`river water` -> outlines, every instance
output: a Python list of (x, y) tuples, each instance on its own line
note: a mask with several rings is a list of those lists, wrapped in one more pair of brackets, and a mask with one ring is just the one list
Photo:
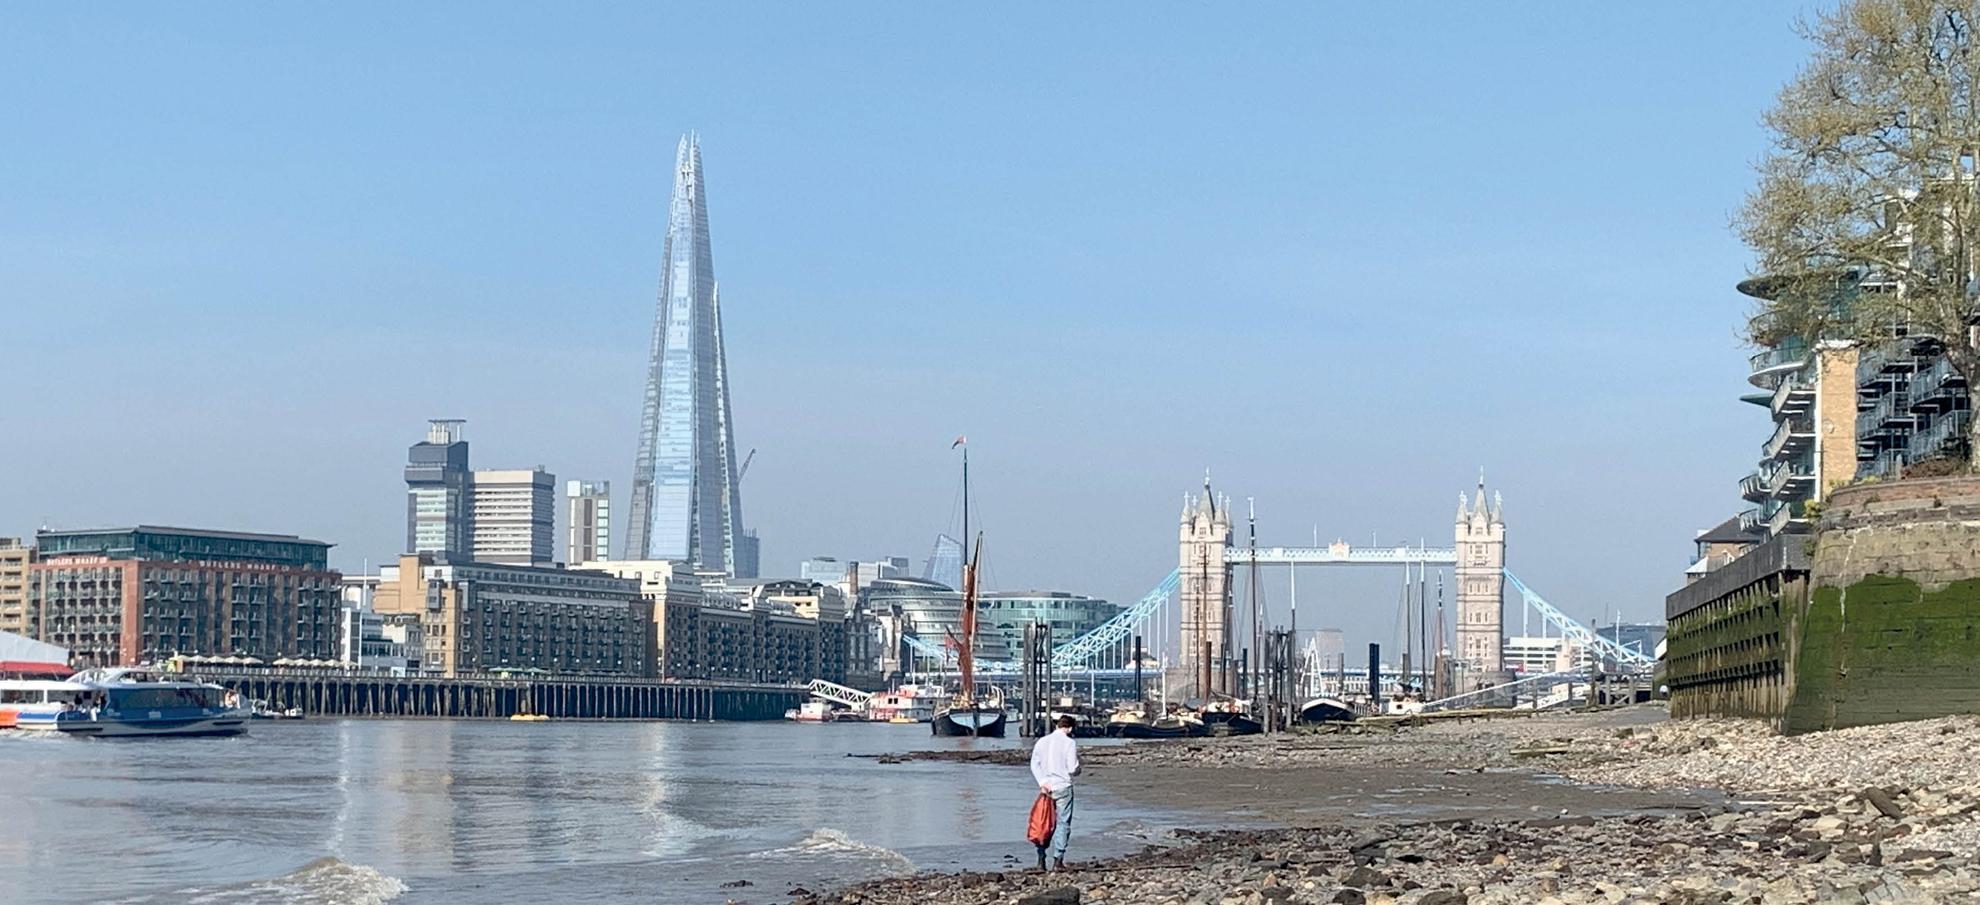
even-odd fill
[[(747, 723), (312, 720), (257, 723), (246, 736), (216, 739), (70, 739), (0, 733), (0, 902), (243, 903), (696, 902), (780, 902), (794, 885), (814, 889), (914, 869), (1004, 866), (1034, 857), (1022, 834), (1034, 787), (1025, 768), (932, 762), (885, 764), (850, 756), (944, 747), (1025, 745), (1026, 739), (935, 739), (924, 725)], [(1090, 857), (1127, 852), (1158, 838), (1181, 819), (1112, 799), (1091, 784), (1081, 788), (1073, 856)]]

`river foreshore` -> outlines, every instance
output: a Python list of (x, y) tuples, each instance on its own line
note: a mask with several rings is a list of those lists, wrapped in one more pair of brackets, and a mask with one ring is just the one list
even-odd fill
[[(1544, 903), (1914, 903), (1980, 900), (1980, 877), (1973, 859), (1980, 836), (1980, 719), (1962, 717), (1783, 738), (1745, 721), (1663, 721), (1661, 708), (1646, 706), (1595, 714), (1568, 714), (1304, 734), (1088, 748), (1084, 779), (1113, 795), (1200, 813), (1198, 826), (1135, 855), (1080, 863), (1060, 874), (1013, 870), (894, 878), (821, 894), (792, 889), (791, 901), (821, 905), (937, 905), (1092, 902), (1248, 905), (1279, 902), (1417, 905)], [(921, 756), (1017, 763), (1018, 753)]]

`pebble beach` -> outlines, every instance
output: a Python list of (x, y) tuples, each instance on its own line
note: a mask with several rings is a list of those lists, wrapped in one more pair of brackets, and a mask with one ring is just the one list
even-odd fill
[[(1060, 874), (1021, 869), (1029, 852), (1013, 853), (1010, 870), (888, 878), (834, 891), (791, 889), (782, 900), (799, 905), (1063, 905), (1082, 902), (1211, 905), (1336, 902), (1345, 905), (1539, 905), (1752, 903), (1759, 905), (1980, 902), (1980, 761), (1980, 718), (1958, 717), (1781, 738), (1759, 723), (1729, 720), (1669, 721), (1655, 704), (1598, 713), (1458, 720), (1243, 738), (1140, 743), (1086, 751), (1084, 782), (1102, 785), (1112, 794), (1190, 805), (1203, 819), (1134, 855), (1072, 863)], [(1020, 762), (1014, 753), (962, 755), (989, 764)]]

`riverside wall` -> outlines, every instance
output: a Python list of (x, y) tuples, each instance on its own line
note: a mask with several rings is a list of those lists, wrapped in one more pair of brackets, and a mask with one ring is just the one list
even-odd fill
[(1831, 492), (1814, 535), (1781, 535), (1672, 594), (1666, 600), (1668, 636), (1665, 672), (1674, 717), (1734, 716), (1765, 719), (1787, 734), (1980, 712), (1980, 477), (1963, 476), (1856, 485)]
[(1815, 540), (1808, 593), (1792, 656), (1793, 692), (1779, 721), (1787, 733), (1980, 712), (1980, 477), (1963, 476), (1860, 485), (1834, 491), (1827, 501)]

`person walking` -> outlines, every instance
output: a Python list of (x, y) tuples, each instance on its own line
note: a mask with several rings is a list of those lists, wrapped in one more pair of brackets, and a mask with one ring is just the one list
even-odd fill
[(1077, 722), (1071, 715), (1063, 715), (1056, 721), (1056, 728), (1035, 742), (1030, 762), (1031, 772), (1042, 793), (1050, 796), (1054, 804), (1056, 827), (1048, 845), (1037, 845), (1039, 870), (1046, 870), (1049, 852), (1052, 870), (1063, 870), (1074, 809), (1073, 777), (1080, 773), (1078, 750), (1071, 733)]

